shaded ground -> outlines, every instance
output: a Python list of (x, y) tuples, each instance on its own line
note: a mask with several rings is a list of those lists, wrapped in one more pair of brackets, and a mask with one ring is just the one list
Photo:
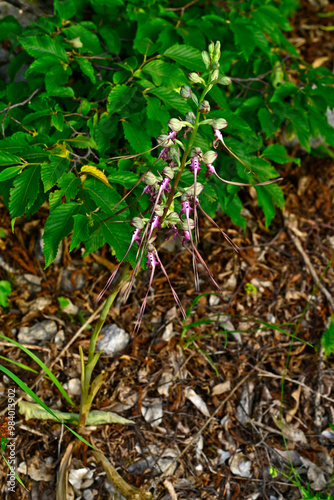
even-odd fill
[[(291, 469), (286, 449), (303, 485), (312, 484), (314, 491), (325, 491), (333, 471), (333, 436), (326, 431), (330, 423), (334, 424), (333, 393), (334, 357), (325, 359), (320, 348), (321, 338), (332, 311), (330, 301), (334, 296), (334, 270), (328, 266), (334, 250), (334, 165), (332, 160), (314, 158), (298, 151), (302, 158), (302, 168), (286, 165), (282, 173), (286, 205), (285, 213), (277, 215), (269, 229), (264, 228), (262, 215), (252, 190), (244, 189), (243, 194), (248, 222), (245, 234), (220, 215), (216, 221), (241, 249), (239, 254), (234, 253), (214, 228), (201, 221), (201, 251), (224, 293), (225, 301), (217, 300), (216, 295), (204, 295), (193, 308), (187, 324), (195, 325), (185, 330), (162, 272), (156, 276), (140, 332), (134, 336), (133, 330), (139, 309), (146, 292), (149, 275), (141, 273), (127, 305), (116, 304), (108, 319), (131, 334), (131, 342), (118, 356), (100, 358), (96, 372), (108, 372), (93, 408), (117, 413), (136, 422), (134, 426), (109, 425), (92, 428), (86, 437), (112, 461), (124, 478), (136, 486), (151, 487), (156, 499), (297, 499), (301, 497), (293, 475), (291, 481), (278, 472), (276, 476), (270, 466), (289, 476)], [(29, 347), (49, 366), (62, 354), (51, 369), (62, 384), (80, 378), (79, 345), (87, 349), (91, 330), (85, 330), (69, 345), (80, 326), (98, 308), (94, 300), (113, 269), (113, 259), (105, 248), (98, 254), (81, 259), (80, 253), (70, 255), (66, 243), (57, 264), (44, 271), (39, 248), (39, 230), (48, 213), (42, 209), (32, 221), (18, 220), (14, 236), (6, 210), (0, 206), (0, 225), (7, 235), (1, 241), (0, 280), (11, 280), (13, 287), (9, 308), (0, 318), (0, 332), (15, 339), (19, 329), (49, 319), (57, 325), (57, 340)], [(55, 499), (56, 474), (66, 447), (72, 438), (71, 433), (54, 422), (26, 421), (16, 412), (16, 446), (17, 464), (22, 466), (21, 479), (32, 489), (30, 494), (17, 486), (15, 496), (5, 493), (6, 466), (0, 464), (0, 498)], [(190, 256), (175, 247), (173, 252), (161, 249), (164, 264), (184, 305), (189, 308), (198, 294), (194, 291)], [(92, 470), (92, 481), (88, 474), (73, 498), (115, 498), (103, 472), (86, 449), (72, 461), (71, 468)], [(321, 56), (320, 47), (331, 46), (327, 31), (305, 29), (299, 24), (292, 37), (306, 37), (300, 49), (308, 63)], [(33, 390), (51, 408), (71, 411), (48, 380), (43, 378)], [(20, 350), (0, 341), (1, 355), (37, 368)], [(58, 297), (69, 298), (80, 312), (74, 316), (61, 312)], [(37, 375), (4, 363), (32, 388)], [(1, 375), (0, 380), (1, 409), (5, 409), (8, 388), (14, 384)], [(214, 291), (209, 276), (199, 268), (203, 294)], [(314, 289), (315, 281), (307, 257), (326, 290)], [(35, 284), (24, 282), (23, 274), (35, 275)], [(24, 474), (23, 462), (30, 464), (29, 474)], [(302, 20), (307, 11), (302, 10), (297, 18)]]

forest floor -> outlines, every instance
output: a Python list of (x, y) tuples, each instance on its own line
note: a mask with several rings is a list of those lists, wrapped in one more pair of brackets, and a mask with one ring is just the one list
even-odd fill
[[(152, 492), (156, 500), (243, 499), (297, 500), (301, 498), (300, 485), (315, 493), (334, 492), (329, 479), (333, 477), (334, 435), (328, 424), (334, 424), (334, 356), (325, 357), (321, 341), (334, 311), (334, 269), (331, 264), (334, 252), (334, 161), (309, 155), (297, 147), (289, 153), (301, 157), (301, 167), (286, 164), (280, 171), (287, 206), (266, 229), (253, 189), (243, 188), (242, 194), (247, 224), (246, 232), (232, 224), (227, 216), (220, 214), (216, 221), (239, 248), (238, 254), (221, 238), (217, 229), (200, 219), (200, 250), (223, 291), (223, 299), (218, 297), (208, 275), (200, 267), (201, 296), (194, 290), (191, 257), (179, 247), (161, 249), (160, 253), (171, 280), (189, 315), (184, 324), (163, 274), (156, 274), (139, 334), (132, 333), (150, 276), (145, 271), (139, 274), (134, 289), (126, 305), (116, 302), (106, 321), (131, 335), (126, 347), (114, 356), (101, 355), (95, 373), (105, 371), (106, 377), (92, 409), (112, 411), (132, 421), (131, 425), (110, 424), (88, 428), (85, 436), (95, 448), (103, 452), (128, 482)], [(79, 345), (87, 352), (92, 327), (80, 328), (88, 319), (93, 325), (98, 306), (95, 300), (115, 266), (107, 247), (83, 259), (79, 251), (69, 254), (66, 240), (59, 255), (59, 261), (44, 271), (40, 246), (40, 230), (47, 216), (47, 209), (42, 208), (30, 221), (19, 219), (12, 235), (8, 211), (0, 204), (0, 226), (5, 236), (0, 239), (0, 280), (11, 280), (13, 291), (9, 298), (10, 306), (0, 317), (0, 332), (15, 339), (19, 332), (29, 334), (36, 323), (48, 320), (53, 332), (51, 340), (26, 344), (53, 372), (79, 406), (78, 383), (80, 376)], [(0, 460), (0, 498), (54, 500), (60, 462), (73, 435), (58, 423), (33, 419), (27, 420), (16, 411), (16, 456), (19, 476), (31, 491), (27, 492), (17, 484), (14, 496), (5, 493), (7, 467)], [(296, 17), (290, 39), (295, 42), (306, 62), (330, 66), (330, 60), (320, 59), (333, 45), (329, 32), (319, 29), (327, 23), (306, 2)], [(118, 499), (102, 468), (84, 447), (71, 462), (72, 499)], [(20, 378), (52, 409), (71, 411), (49, 379), (4, 362)], [(35, 369), (39, 366), (19, 349), (1, 339), (0, 354)], [(0, 376), (0, 414), (5, 416), (7, 392), (15, 385), (7, 376)], [(68, 298), (75, 307), (63, 310)], [(15, 386), (17, 400), (25, 394)]]

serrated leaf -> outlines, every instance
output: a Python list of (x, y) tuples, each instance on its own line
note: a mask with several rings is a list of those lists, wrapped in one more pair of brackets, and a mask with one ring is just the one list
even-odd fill
[(136, 89), (132, 87), (128, 87), (125, 85), (116, 85), (110, 92), (108, 96), (108, 100), (107, 109), (109, 113), (119, 112), (120, 110), (130, 102), (136, 92)]
[(52, 115), (51, 120), (52, 125), (59, 131), (61, 132), (63, 131), (64, 123), (64, 117), (62, 113), (60, 112), (61, 113), (56, 113)]
[(194, 71), (205, 71), (205, 66), (202, 60), (201, 51), (191, 46), (175, 44), (167, 49), (164, 53), (164, 55), (174, 60), (188, 69)]
[(25, 50), (29, 53), (28, 54), (37, 59), (41, 57), (49, 55), (53, 55), (57, 57), (60, 61), (66, 62), (68, 58), (65, 49), (61, 46), (57, 40), (45, 35), (40, 35), (38, 36), (28, 36), (20, 37), (20, 41)]
[(55, 10), (59, 15), (61, 19), (67, 20), (74, 16), (75, 15), (77, 10), (76, 8), (75, 1), (73, 0), (54, 0), (54, 8)]
[(12, 154), (2, 150), (1, 152), (0, 150), (0, 166), (8, 166), (13, 165), (22, 164), (22, 160), (16, 156)]
[(243, 22), (231, 22), (230, 26), (232, 31), (234, 35), (236, 45), (242, 49), (242, 54), (247, 62), (250, 56), (254, 50), (256, 46), (256, 42), (254, 36), (251, 26), (247, 23)]
[(0, 172), (0, 182), (2, 182), (10, 179), (16, 176), (21, 171), (22, 167), (18, 166), (13, 166), (15, 167), (8, 167), (4, 169), (4, 170)]
[(14, 16), (8, 15), (0, 20), (0, 41), (7, 39), (11, 40), (12, 39), (16, 39), (17, 35), (21, 34), (22, 28), (20, 24)]
[(274, 112), (270, 112), (265, 108), (261, 108), (258, 113), (258, 117), (260, 122), (261, 128), (261, 132), (265, 133), (267, 139), (273, 135), (279, 128), (283, 122), (284, 118), (281, 113)]
[(265, 221), (266, 227), (268, 227), (275, 215), (275, 204), (280, 208), (284, 208), (284, 196), (282, 191), (280, 187), (276, 184), (271, 184), (266, 186), (255, 186), (258, 198), (258, 203), (262, 208), (265, 215)]
[(79, 206), (74, 202), (69, 202), (61, 205), (54, 209), (50, 214), (46, 222), (43, 238), (44, 243), (43, 250), (45, 257), (45, 269), (53, 262), (56, 257), (60, 243), (71, 231), (73, 227), (74, 221), (73, 217), (77, 211)]
[(92, 65), (88, 59), (77, 57), (76, 60), (82, 72), (89, 78), (93, 85), (94, 83), (95, 85), (96, 81), (95, 71)]
[(296, 159), (292, 157), (289, 156), (286, 150), (283, 145), (277, 144), (272, 144), (265, 148), (261, 156), (265, 157), (277, 163), (284, 164), (291, 161), (297, 164), (298, 165), (300, 165), (300, 159)]
[(97, 207), (101, 207), (102, 210), (107, 213), (111, 213), (114, 211), (114, 207), (121, 199), (121, 197), (114, 187), (113, 187), (108, 184), (109, 187), (105, 187), (101, 182), (96, 179), (89, 178), (85, 181), (83, 186), (84, 192), (89, 194), (89, 196), (93, 199), (97, 206)]
[(73, 232), (71, 239), (70, 252), (79, 245), (82, 241), (85, 242), (89, 237), (90, 221), (87, 215), (77, 214), (73, 216), (74, 221), (74, 225)]
[(97, 146), (93, 138), (79, 134), (75, 138), (69, 139), (64, 139), (64, 142), (69, 143), (71, 146), (81, 148), (86, 148), (90, 147), (96, 149), (97, 149)]
[(69, 160), (67, 158), (63, 158), (56, 156), (50, 156), (50, 163), (43, 163), (42, 166), (41, 175), (44, 186), (44, 190), (45, 192), (51, 189), (61, 177), (68, 169), (70, 164)]
[(145, 131), (142, 127), (140, 123), (136, 121), (130, 121), (126, 122), (122, 122), (125, 137), (128, 141), (136, 153), (143, 153), (150, 150), (152, 147), (151, 141), (149, 140)]
[(57, 185), (61, 189), (51, 193), (49, 201), (50, 205), (50, 211), (54, 210), (61, 202), (61, 197), (66, 196), (67, 203), (68, 202), (76, 197), (78, 189), (81, 184), (80, 179), (76, 177), (74, 173), (70, 172), (63, 174), (61, 178), (58, 180)]
[[(102, 232), (106, 242), (108, 243), (111, 249), (113, 254), (116, 255), (117, 259), (120, 260), (123, 258), (129, 246), (131, 240), (131, 236), (132, 232), (129, 224), (123, 223), (119, 223), (111, 221), (102, 221), (101, 224)], [(133, 267), (136, 263), (136, 251), (133, 247), (127, 256), (126, 260), (130, 262)]]
[(63, 29), (63, 34), (64, 33), (67, 39), (71, 40), (79, 37), (82, 44), (82, 47), (78, 49), (80, 53), (92, 53), (96, 55), (102, 54), (104, 51), (101, 46), (98, 36), (85, 27), (86, 23), (82, 22), (77, 24), (71, 24), (69, 28)]
[(108, 174), (108, 179), (111, 183), (115, 183), (119, 184), (128, 189), (132, 188), (138, 180), (139, 176), (133, 172), (129, 171), (125, 172), (117, 172), (115, 169), (115, 172), (114, 172), (109, 175)]
[(32, 62), (29, 67), (25, 73), (25, 78), (28, 78), (35, 70), (35, 72), (45, 74), (56, 65), (60, 64), (59, 63), (59, 59), (54, 55), (47, 55), (42, 57), (41, 57)]
[(105, 184), (106, 186), (111, 187), (105, 174), (95, 166), (91, 165), (86, 165), (82, 167), (81, 168), (81, 172), (88, 173), (96, 178)]
[(178, 93), (173, 90), (163, 87), (158, 87), (160, 88), (149, 89), (147, 92), (156, 96), (165, 104), (169, 107), (176, 109), (181, 113), (184, 114), (192, 110), (186, 100), (182, 98)]
[(285, 82), (287, 83), (283, 83), (277, 87), (272, 98), (271, 98), (270, 102), (283, 102), (286, 97), (290, 97), (294, 95), (298, 92), (298, 87), (294, 84), (290, 82)]
[(10, 195), (9, 208), (12, 221), (12, 228), (13, 230), (16, 218), (21, 216), (25, 213), (26, 209), (31, 207), (37, 198), (41, 168), (39, 164), (37, 165), (31, 165), (25, 168), (17, 177), (14, 182), (14, 186), (10, 191)]
[(142, 71), (148, 73), (151, 77), (153, 81), (156, 86), (164, 85), (166, 87), (173, 88), (177, 88), (187, 83), (187, 79), (182, 71), (175, 64), (169, 63), (165, 61), (159, 60), (149, 61), (143, 68)]

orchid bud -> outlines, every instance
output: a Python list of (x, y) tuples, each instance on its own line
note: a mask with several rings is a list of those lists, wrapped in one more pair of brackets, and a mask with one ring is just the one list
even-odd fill
[(197, 83), (205, 84), (205, 81), (200, 77), (198, 73), (192, 72), (193, 73), (189, 73), (188, 78), (191, 82), (196, 84)]
[(182, 98), (187, 99), (191, 97), (192, 96), (192, 92), (190, 87), (186, 85), (183, 85), (180, 90), (180, 95)]
[(134, 217), (131, 221), (131, 225), (137, 229), (143, 229), (145, 225), (145, 223), (143, 219), (139, 217)]
[(215, 119), (211, 121), (210, 125), (215, 129), (219, 129), (218, 130), (226, 128), (228, 125), (227, 121), (225, 119), (221, 118), (217, 119)]
[[(194, 185), (191, 186), (185, 190), (181, 197), (181, 201), (185, 201), (189, 199), (189, 197), (194, 196), (195, 191), (194, 190)], [(196, 196), (200, 195), (204, 188), (204, 185), (200, 183), (197, 182), (196, 185)]]
[(178, 213), (176, 212), (172, 212), (168, 214), (165, 220), (172, 224), (175, 224), (180, 222), (180, 217)]
[(208, 70), (209, 66), (210, 67), (211, 62), (209, 54), (207, 51), (202, 51), (202, 58), (203, 62)]
[(162, 134), (158, 136), (157, 139), (158, 144), (164, 147), (171, 147), (169, 146), (173, 145), (173, 141), (170, 139), (167, 138), (169, 137), (165, 134)]
[(160, 217), (162, 217), (164, 210), (164, 209), (161, 205), (157, 205), (155, 208), (155, 209), (154, 213)]
[(204, 114), (208, 114), (210, 111), (210, 105), (208, 101), (204, 100), (200, 103), (200, 104), (198, 109), (200, 113)]
[(208, 50), (211, 60), (214, 55), (215, 47), (213, 42), (211, 42), (208, 47)]
[(193, 124), (195, 124), (196, 118), (195, 114), (191, 111), (189, 112), (187, 112), (185, 116), (185, 120), (190, 123)]
[(231, 79), (229, 77), (225, 76), (219, 79), (218, 84), (225, 85), (230, 85), (231, 83)]
[(151, 172), (147, 172), (145, 176), (143, 177), (142, 181), (147, 185), (152, 186), (156, 184), (157, 184), (158, 180), (156, 176)]
[(193, 219), (190, 218), (186, 221), (181, 221), (180, 226), (183, 231), (188, 231), (190, 226), (190, 230), (194, 229), (195, 225)]
[(164, 168), (161, 173), (166, 176), (170, 179), (173, 179), (174, 175), (174, 173), (173, 169), (168, 166), (164, 167)]
[(184, 126), (183, 122), (176, 118), (173, 118), (168, 121), (168, 125), (170, 129), (176, 132), (179, 132)]
[(217, 41), (215, 45), (213, 59), (212, 57), (213, 62), (218, 62), (220, 58), (221, 52), (221, 45), (220, 41)]
[(219, 78), (219, 69), (215, 69), (212, 74), (211, 77), (211, 82), (213, 82)]
[(201, 148), (197, 147), (193, 148), (192, 149), (190, 155), (191, 158), (196, 157), (198, 157), (202, 155), (202, 151)]
[(216, 159), (218, 155), (218, 153), (214, 151), (208, 151), (202, 155), (202, 159), (203, 163), (207, 165), (208, 164), (212, 164)]

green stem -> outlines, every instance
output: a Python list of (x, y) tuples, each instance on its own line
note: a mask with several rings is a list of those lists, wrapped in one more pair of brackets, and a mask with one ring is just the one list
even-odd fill
[(99, 354), (95, 353), (97, 339), (107, 317), (110, 309), (119, 292), (122, 285), (128, 277), (129, 264), (127, 263), (124, 267), (121, 275), (119, 279), (115, 284), (112, 292), (107, 299), (104, 305), (97, 322), (90, 340), (88, 352), (88, 359), (86, 363), (84, 363), (83, 352), (80, 347), (81, 367), (81, 396), (79, 420), (79, 433), (83, 432), (86, 422), (87, 417), (95, 394), (90, 394), (92, 373), (99, 358)]

